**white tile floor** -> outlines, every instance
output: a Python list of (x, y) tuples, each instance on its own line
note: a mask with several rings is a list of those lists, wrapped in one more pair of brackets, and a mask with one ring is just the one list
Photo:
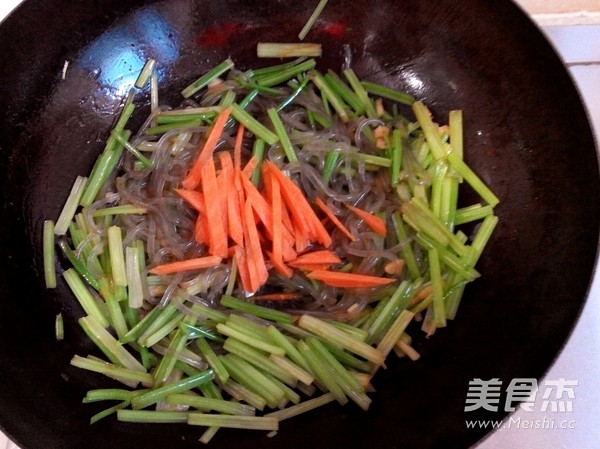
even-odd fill
[[(577, 327), (563, 351), (545, 379), (576, 379), (580, 382), (577, 387), (573, 410), (568, 419), (575, 421), (575, 429), (514, 429), (498, 431), (479, 445), (476, 449), (538, 449), (595, 449), (599, 447), (600, 429), (598, 422), (600, 418), (600, 383), (597, 378), (600, 371), (600, 275), (597, 275), (592, 286), (587, 303)], [(543, 29), (567, 65), (586, 105), (599, 142), (600, 136), (600, 24), (591, 26), (569, 26), (547, 27)], [(0, 0), (0, 17), (4, 17), (20, 0)], [(0, 433), (0, 449), (18, 449)], [(525, 419), (542, 419), (550, 413), (537, 413), (533, 415), (524, 412), (520, 414)]]

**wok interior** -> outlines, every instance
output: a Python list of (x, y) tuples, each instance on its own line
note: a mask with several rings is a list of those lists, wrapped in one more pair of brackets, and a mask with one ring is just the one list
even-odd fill
[[(405, 90), (429, 105), (436, 119), (445, 123), (450, 109), (464, 109), (466, 160), (501, 199), (497, 212), (501, 222), (478, 267), (483, 277), (468, 287), (456, 320), (427, 340), (416, 327), (410, 331), (423, 358), (417, 362), (395, 360), (374, 379), (373, 407), (367, 414), (352, 406), (330, 406), (284, 423), (275, 439), (261, 433), (222, 430), (210, 445), (215, 448), (239, 447), (242, 443), (261, 447), (466, 447), (483, 437), (485, 430), (465, 429), (464, 419), (500, 418), (500, 414), (463, 413), (469, 379), (541, 377), (566, 339), (584, 301), (596, 256), (598, 221), (598, 171), (595, 149), (585, 111), (566, 71), (541, 34), (512, 3), (476, 0), (427, 2), (417, 1), (331, 1), (307, 40), (322, 42), (324, 53), (317, 68), (339, 70), (350, 53), (352, 66), (360, 77)], [(107, 136), (131, 78), (147, 57), (156, 57), (161, 67), (161, 102), (177, 105), (181, 88), (229, 55), (243, 69), (276, 63), (255, 58), (256, 41), (293, 41), (315, 5), (307, 1), (138, 1), (62, 2), (29, 0), (2, 27), (1, 100), (8, 116), (1, 125), (2, 236), (0, 323), (1, 351), (0, 425), (26, 449), (41, 447), (63, 448), (146, 447), (156, 443), (173, 447), (197, 447), (201, 428), (121, 424), (110, 418), (90, 427), (89, 417), (104, 406), (80, 404), (86, 390), (115, 384), (68, 366), (71, 355), (94, 352), (76, 323), (82, 312), (62, 281), (54, 292), (43, 289), (41, 238), (42, 220), (58, 216), (75, 176), (88, 173)], [(54, 341), (54, 317), (60, 310), (65, 317), (66, 341)], [(43, 39), (32, 38), (40, 28), (45, 32)], [(141, 122), (144, 112), (138, 112), (133, 121)], [(61, 79), (65, 61), (69, 61), (65, 78)]]

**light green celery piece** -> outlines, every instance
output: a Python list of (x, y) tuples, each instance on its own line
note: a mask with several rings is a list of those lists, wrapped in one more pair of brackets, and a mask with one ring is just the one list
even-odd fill
[(257, 56), (260, 58), (283, 58), (306, 57), (320, 57), (322, 54), (322, 45), (318, 43), (292, 43), (270, 42), (257, 42)]
[(237, 310), (253, 315), (269, 320), (275, 321), (280, 323), (289, 324), (293, 323), (293, 319), (290, 314), (260, 306), (231, 296), (224, 295), (221, 299), (221, 305), (232, 309)]
[(203, 338), (197, 338), (195, 342), (202, 355), (204, 359), (208, 364), (214, 371), (217, 379), (222, 383), (226, 383), (230, 377), (229, 373), (223, 364), (221, 360), (207, 341)]
[(386, 359), (381, 352), (369, 345), (348, 335), (348, 334), (340, 330), (318, 318), (307, 315), (303, 315), (300, 319), (298, 323), (300, 327), (309, 331), (333, 343), (342, 347), (355, 354), (359, 355), (372, 362), (378, 365), (382, 365)]
[(419, 279), (421, 275), (411, 243), (408, 238), (408, 234), (405, 227), (400, 213), (397, 212), (392, 215), (392, 219), (398, 242), (403, 242), (404, 244), (401, 250), (409, 273), (413, 281)]
[(285, 355), (285, 351), (280, 347), (270, 343), (266, 343), (266, 342), (257, 338), (244, 333), (231, 327), (224, 324), (217, 324), (217, 330), (222, 334), (234, 338), (247, 344), (252, 347), (259, 349), (268, 353), (271, 353), (282, 356)]
[(367, 116), (371, 118), (376, 118), (377, 114), (375, 110), (372, 102), (369, 97), (368, 93), (363, 86), (353, 70), (349, 68), (349, 69), (344, 70), (343, 74), (346, 78), (357, 96), (363, 105), (365, 109)]
[(267, 417), (271, 417), (276, 418), (279, 422), (299, 415), (310, 411), (334, 401), (335, 401), (335, 397), (330, 393), (326, 393), (318, 397), (307, 400), (300, 403), (265, 415)]
[(286, 336), (282, 333), (274, 326), (270, 325), (267, 329), (268, 334), (274, 343), (282, 348), (290, 359), (303, 369), (308, 371), (309, 367), (306, 361), (294, 345), (291, 340), (291, 338)]
[(241, 384), (236, 382), (230, 378), (227, 383), (221, 385), (221, 388), (226, 392), (233, 398), (239, 401), (243, 401), (250, 405), (256, 409), (262, 411), (267, 405), (266, 401), (263, 397), (247, 388)]
[(112, 326), (115, 330), (119, 338), (123, 338), (127, 334), (128, 330), (127, 324), (120, 304), (114, 290), (111, 289), (110, 281), (104, 276), (99, 282), (101, 295), (104, 299), (109, 314), (109, 318)]
[(364, 389), (355, 377), (328, 351), (326, 347), (321, 344), (317, 338), (312, 338), (307, 341), (308, 346), (319, 356), (321, 360), (331, 368), (336, 377), (336, 381), (346, 396), (349, 398), (365, 411), (370, 407), (371, 399), (365, 393)]
[(447, 152), (443, 145), (437, 125), (433, 122), (430, 112), (423, 102), (419, 101), (415, 101), (412, 105), (413, 111), (420, 125), (430, 149), (435, 159), (439, 160), (444, 158), (447, 156)]
[(118, 226), (110, 226), (107, 231), (108, 235), (108, 241), (111, 264), (112, 274), (115, 285), (120, 286), (127, 286), (127, 279), (125, 265), (125, 261), (121, 228)]
[(157, 423), (168, 424), (187, 423), (189, 412), (169, 411), (141, 410), (122, 409), (117, 411), (117, 419), (122, 422), (139, 423)]
[(305, 341), (300, 341), (297, 346), (301, 354), (304, 356), (316, 378), (335, 398), (339, 404), (344, 405), (347, 403), (348, 399), (336, 378), (336, 374), (331, 366), (328, 365), (317, 352), (312, 349)]
[(325, 166), (322, 173), (323, 181), (328, 184), (335, 169), (340, 156), (341, 156), (340, 152), (334, 150), (329, 152), (326, 157)]
[(242, 315), (232, 314), (229, 317), (229, 318), (226, 324), (231, 327), (242, 332), (255, 337), (266, 342), (272, 342), (267, 332), (267, 326), (254, 321)]
[(91, 403), (101, 401), (113, 400), (128, 401), (137, 395), (142, 394), (143, 390), (129, 390), (113, 388), (107, 389), (99, 389), (91, 390), (87, 391), (86, 395), (82, 402), (85, 403)]
[(434, 248), (438, 251), (438, 256), (447, 268), (457, 273), (462, 278), (468, 281), (472, 281), (481, 275), (473, 268), (470, 267), (460, 258), (454, 255), (454, 254), (444, 247), (439, 246), (437, 243), (426, 236), (418, 233), (415, 237), (415, 241), (425, 250), (430, 250)]
[(446, 327), (446, 322), (444, 298), (444, 291), (439, 254), (436, 248), (433, 248), (428, 251), (428, 256), (432, 290), (433, 312), (433, 316), (436, 327)]
[(464, 145), (463, 128), (463, 115), (462, 110), (451, 110), (449, 114), (449, 121), (450, 143), (452, 147), (452, 151), (461, 159), (463, 159), (463, 149)]
[(236, 402), (219, 399), (205, 397), (186, 394), (175, 394), (167, 396), (167, 403), (175, 405), (183, 405), (193, 407), (197, 409), (208, 411), (213, 411), (231, 415), (254, 416), (256, 410), (254, 407)]
[(110, 324), (107, 318), (96, 302), (90, 291), (87, 288), (77, 273), (73, 268), (68, 268), (63, 274), (64, 278), (78, 301), (86, 313), (90, 316), (94, 317), (101, 327), (107, 328)]
[(105, 328), (101, 326), (95, 318), (91, 316), (80, 318), (79, 323), (88, 336), (98, 347), (113, 363), (135, 371), (146, 372), (146, 370), (137, 359), (126, 350)]
[(298, 35), (298, 40), (303, 40), (314, 25), (319, 17), (322, 13), (324, 9), (328, 2), (328, 0), (320, 0), (316, 7), (311, 14), (309, 18), (301, 30)]
[(269, 430), (273, 431), (278, 430), (278, 419), (270, 417), (246, 416), (224, 415), (217, 415), (192, 412), (188, 414), (188, 425), (205, 426), (212, 426), (230, 428), (257, 430)]
[(57, 284), (56, 274), (55, 253), (55, 225), (53, 220), (45, 220), (43, 226), (43, 260), (45, 284), (46, 288), (56, 288)]
[(376, 310), (373, 314), (375, 318), (368, 330), (368, 337), (367, 342), (371, 344), (378, 342), (400, 312), (408, 306), (409, 302), (420, 282), (417, 282), (416, 286), (405, 280), (399, 286), (381, 310)]
[(325, 80), (330, 86), (354, 111), (357, 116), (363, 115), (365, 109), (364, 105), (352, 89), (350, 89), (342, 79), (332, 70), (329, 70), (324, 76)]
[(391, 168), (392, 164), (392, 160), (386, 157), (376, 156), (369, 154), (359, 152), (359, 153), (352, 154), (359, 160), (366, 164), (375, 166), (380, 167)]
[(257, 137), (263, 140), (270, 145), (273, 145), (279, 141), (278, 136), (267, 128), (266, 127), (238, 105), (235, 102), (232, 106), (231, 116), (234, 118)]
[(227, 351), (234, 354), (260, 369), (271, 374), (291, 387), (295, 387), (297, 382), (296, 378), (271, 360), (262, 352), (236, 339), (228, 338), (223, 346), (223, 348)]
[(152, 387), (154, 384), (154, 380), (151, 374), (144, 372), (121, 367), (101, 361), (75, 355), (70, 362), (72, 366), (102, 374), (106, 376), (124, 383), (133, 388), (139, 383), (147, 387)]
[[(256, 139), (253, 146), (253, 157), (257, 159), (257, 164), (252, 174), (251, 179), (252, 183), (256, 186), (259, 186), (261, 182), (262, 166), (263, 161), (264, 157), (265, 143), (262, 139)], [(225, 294), (231, 295), (232, 291)], [(237, 259), (233, 258), (233, 262)]]
[(176, 355), (182, 352), (187, 342), (187, 334), (180, 329), (178, 329), (170, 342), (167, 353), (163, 356), (153, 374), (155, 381), (155, 385), (158, 386), (164, 385), (168, 380), (174, 368), (177, 361)]
[(120, 205), (122, 206), (117, 206), (100, 209), (95, 210), (92, 214), (92, 217), (96, 218), (105, 216), (124, 215), (142, 215), (147, 213), (147, 208), (130, 205)]
[(289, 136), (277, 111), (276, 108), (270, 108), (267, 110), (267, 114), (279, 139), (279, 142), (287, 157), (289, 162), (297, 162), (298, 160), (297, 156), (294, 150), (290, 140)]
[(268, 406), (274, 408), (284, 396), (284, 392), (276, 385), (264, 376), (264, 374), (247, 362), (238, 357), (233, 354), (229, 354), (222, 356), (220, 358), (230, 374), (237, 382), (266, 400)]
[(299, 75), (312, 69), (316, 66), (316, 61), (313, 59), (308, 59), (297, 64), (288, 66), (279, 70), (264, 74), (259, 72), (258, 69), (255, 73), (254, 79), (258, 84), (259, 86), (270, 87), (287, 81)]
[(170, 395), (184, 392), (190, 390), (210, 381), (214, 378), (214, 373), (212, 370), (208, 370), (193, 376), (184, 378), (182, 380), (167, 384), (149, 391), (132, 399), (132, 408), (136, 410), (143, 409), (164, 400)]
[(144, 65), (137, 78), (135, 84), (134, 84), (136, 88), (140, 89), (144, 88), (147, 84), (150, 77), (154, 71), (156, 67), (156, 59), (149, 58)]
[(482, 205), (479, 203), (470, 206), (464, 207), (456, 210), (455, 220), (455, 224), (458, 225), (480, 220), (488, 216), (488, 215), (492, 215), (494, 211), (492, 206), (488, 205)]
[(442, 204), (442, 200), (444, 185), (444, 180), (446, 177), (448, 170), (447, 164), (442, 161), (437, 161), (433, 167), (433, 173), (431, 189), (431, 211), (440, 221), (444, 222), (444, 218), (442, 215), (443, 209)]
[(306, 385), (310, 385), (314, 380), (314, 376), (306, 370), (302, 368), (287, 358), (270, 354), (269, 359), (296, 379), (305, 384)]
[(56, 316), (55, 321), (55, 337), (57, 341), (61, 341), (64, 340), (64, 322), (63, 318), (62, 313), (58, 313)]
[(450, 153), (446, 158), (456, 172), (463, 177), (466, 182), (482, 197), (490, 206), (494, 207), (498, 204), (500, 200), (469, 166), (460, 158), (455, 153)]
[(499, 221), (498, 217), (494, 215), (487, 215), (484, 219), (479, 227), (470, 247), (469, 246), (469, 251), (464, 258), (464, 262), (466, 266), (473, 267), (476, 265), (482, 253)]
[(459, 180), (454, 176), (447, 174), (442, 182), (440, 218), (442, 222), (450, 231), (454, 231), (456, 223), (456, 215), (457, 209)]
[(152, 347), (170, 334), (174, 330), (178, 327), (180, 322), (186, 317), (182, 314), (177, 314), (161, 328), (147, 337), (142, 344), (147, 347)]
[(205, 74), (191, 84), (182, 91), (182, 95), (185, 99), (190, 97), (229, 70), (234, 67), (234, 62), (229, 58), (228, 58), (210, 70)]
[(365, 90), (369, 93), (380, 97), (389, 99), (402, 104), (408, 105), (412, 105), (415, 99), (411, 95), (401, 91), (373, 82), (363, 81), (361, 83)]
[(390, 328), (386, 333), (380, 342), (377, 347), (387, 357), (395, 345), (414, 317), (414, 313), (404, 309), (398, 316)]
[(134, 309), (138, 309), (143, 306), (144, 296), (143, 284), (142, 283), (140, 265), (140, 252), (138, 248), (131, 246), (125, 247), (125, 257), (126, 273), (128, 289), (128, 306)]
[(135, 147), (128, 141), (129, 135), (122, 132), (118, 132), (113, 129), (111, 136), (113, 137), (130, 152), (133, 156), (137, 158), (144, 168), (152, 168), (152, 162), (145, 156)]
[(311, 79), (316, 87), (321, 91), (323, 98), (327, 100), (335, 110), (340, 118), (344, 122), (348, 122), (350, 119), (346, 110), (345, 104), (341, 98), (331, 87), (320, 73), (316, 71), (311, 71), (309, 74), (310, 79)]
[(94, 415), (90, 419), (90, 424), (94, 424), (99, 421), (128, 407), (129, 407), (130, 403), (129, 401), (123, 401), (116, 405), (108, 408)]
[(56, 222), (54, 230), (55, 235), (60, 236), (65, 235), (68, 230), (69, 225), (72, 221), (78, 208), (81, 197), (85, 189), (88, 179), (87, 177), (77, 176), (61, 212)]
[[(151, 310), (131, 328), (127, 334), (123, 337), (119, 339), (121, 343), (129, 343), (137, 340), (162, 313), (164, 309), (156, 307)], [(171, 305), (172, 309), (175, 308)]]
[(401, 131), (396, 128), (392, 132), (392, 163), (390, 168), (390, 172), (391, 182), (392, 186), (397, 186), (399, 182), (400, 171), (402, 168), (402, 158), (403, 148)]
[[(172, 320), (175, 315), (180, 315), (180, 313), (176, 307), (172, 304), (169, 304), (162, 309), (157, 307), (154, 308), (152, 314), (156, 309), (156, 316), (153, 316), (147, 326), (145, 324), (139, 327), (141, 328), (145, 327), (145, 329), (137, 339), (138, 343), (143, 344), (150, 337)], [(138, 329), (138, 333), (142, 329)]]
[(333, 320), (327, 320), (326, 322), (343, 331), (347, 333), (357, 339), (362, 341), (366, 341), (368, 337), (368, 331), (364, 330), (357, 326), (347, 323), (339, 321)]

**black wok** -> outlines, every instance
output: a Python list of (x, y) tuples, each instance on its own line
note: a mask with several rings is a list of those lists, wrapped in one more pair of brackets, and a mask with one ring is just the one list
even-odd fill
[[(505, 412), (463, 412), (469, 380), (499, 378), (506, 384), (515, 377), (540, 378), (566, 341), (586, 297), (596, 257), (600, 201), (597, 156), (586, 114), (567, 71), (540, 32), (512, 2), (497, 0), (385, 0), (376, 2), (331, 0), (309, 40), (322, 42), (325, 50), (318, 67), (340, 69), (349, 43), (353, 67), (360, 76), (408, 91), (426, 102), (440, 121), (454, 107), (465, 110), (467, 160), (501, 198), (499, 227), (478, 267), (483, 277), (468, 287), (458, 318), (430, 339), (419, 337), (415, 344), (423, 357), (416, 364), (398, 359), (376, 377), (373, 407), (367, 414), (352, 406), (330, 406), (282, 424), (279, 435), (269, 439), (261, 432), (221, 431), (210, 445), (215, 448), (304, 448), (308, 447), (447, 448), (469, 447), (488, 431), (465, 428), (465, 419), (501, 418)], [(88, 173), (111, 126), (123, 92), (147, 56), (156, 58), (162, 68), (162, 101), (175, 101), (181, 88), (228, 55), (242, 68), (271, 63), (255, 60), (255, 41), (294, 41), (316, 1), (88, 0), (28, 0), (0, 26), (0, 151), (1, 209), (0, 221), (0, 426), (24, 448), (198, 448), (199, 428), (123, 424), (109, 418), (91, 427), (87, 422), (98, 407), (80, 404), (86, 389), (113, 384), (68, 366), (73, 353), (86, 355), (92, 348), (78, 340), (82, 333), (75, 320), (83, 313), (60, 279), (58, 290), (45, 291), (41, 272), (41, 231), (43, 219), (57, 217), (75, 176)], [(54, 317), (60, 310), (65, 317), (66, 341), (55, 342)]]

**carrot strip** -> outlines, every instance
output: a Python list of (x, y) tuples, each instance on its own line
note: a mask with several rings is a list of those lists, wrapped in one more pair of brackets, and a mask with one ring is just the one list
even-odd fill
[(268, 279), (268, 273), (262, 252), (262, 247), (254, 218), (252, 200), (248, 198), (244, 207), (245, 235), (246, 239), (247, 263), (249, 268), (252, 293), (256, 292)]
[(279, 183), (275, 178), (271, 178), (272, 198), (272, 216), (273, 234), (272, 245), (273, 255), (272, 260), (279, 264), (283, 264), (283, 257), (282, 253), (283, 249), (282, 238), (282, 225), (281, 208), (282, 202)]
[(210, 158), (203, 166), (201, 172), (201, 178), (208, 220), (208, 231), (210, 240), (209, 251), (213, 255), (225, 258), (227, 255), (227, 238), (226, 231), (223, 227), (222, 212), (223, 205), (220, 200), (220, 196), (218, 192), (218, 186), (215, 167), (213, 158)]
[(337, 272), (322, 270), (315, 270), (307, 275), (308, 278), (321, 281), (327, 285), (335, 287), (350, 288), (365, 288), (370, 287), (383, 286), (394, 282), (396, 279), (350, 273)]
[(291, 262), (288, 263), (289, 266), (299, 270), (310, 272), (317, 271), (325, 271), (330, 270), (330, 269), (333, 264), (329, 263), (323, 264), (306, 264)]
[(188, 204), (198, 211), (204, 212), (205, 207), (204, 206), (203, 193), (193, 190), (179, 189), (175, 189), (176, 193), (180, 195)]
[(150, 273), (160, 275), (169, 274), (177, 272), (201, 269), (212, 267), (219, 264), (222, 259), (216, 256), (206, 256), (197, 258), (173, 262), (159, 265), (149, 270)]
[(234, 255), (238, 269), (239, 278), (240, 278), (243, 290), (248, 294), (252, 291), (246, 253), (243, 247), (237, 245), (234, 250)]
[(358, 216), (365, 221), (365, 222), (374, 232), (383, 237), (385, 237), (387, 233), (386, 225), (384, 221), (380, 218), (364, 210), (355, 207), (350, 205), (346, 206), (351, 210)]
[(294, 222), (294, 232), (293, 234), (295, 238), (295, 248), (297, 252), (302, 252), (306, 250), (310, 245), (310, 241), (303, 229), (300, 228), (300, 224)]
[(291, 268), (284, 264), (282, 260), (276, 260), (273, 253), (266, 251), (267, 255), (274, 269), (280, 274), (288, 278), (291, 278), (293, 274), (293, 270)]
[(202, 244), (209, 244), (209, 240), (208, 228), (206, 218), (206, 213), (200, 213), (196, 221), (194, 232), (194, 238), (197, 243)]
[(293, 263), (306, 264), (337, 264), (343, 262), (333, 251), (325, 250), (318, 250), (320, 251), (315, 251), (298, 256), (296, 260), (293, 261)]
[(241, 211), (238, 194), (235, 188), (235, 173), (234, 164), (231, 157), (231, 153), (227, 151), (219, 152), (219, 154), (222, 170), (228, 184), (226, 189), (227, 195), (226, 194), (227, 228), (227, 233), (236, 244), (243, 246), (243, 231), (241, 215)]
[(234, 167), (237, 171), (241, 169), (241, 157), (245, 128), (243, 124), (239, 124), (234, 145)]
[[(273, 178), (268, 166), (267, 168), (263, 163), (262, 168), (263, 190), (263, 195), (268, 203), (272, 205), (272, 186), (271, 179)], [(293, 246), (293, 236), (294, 230), (289, 213), (285, 204), (286, 203), (282, 203), (282, 220), (284, 225), (292, 238), (291, 242)], [(281, 194), (281, 187), (280, 192)]]
[(200, 153), (186, 177), (183, 181), (182, 184), (185, 189), (194, 190), (200, 183), (203, 167), (208, 160), (212, 158), (216, 146), (223, 132), (226, 123), (231, 113), (231, 107), (227, 107), (221, 111), (217, 117)]
[(253, 298), (256, 301), (264, 300), (265, 301), (279, 301), (294, 300), (301, 299), (305, 296), (300, 293), (296, 292), (286, 292), (282, 293), (276, 293), (270, 294), (258, 295)]
[(344, 225), (334, 214), (325, 202), (319, 198), (315, 199), (315, 203), (325, 214), (330, 221), (352, 241), (356, 241), (357, 239)]
[(225, 240), (227, 240), (229, 226), (228, 225), (228, 191), (231, 184), (229, 182), (224, 171), (222, 170), (217, 177), (217, 183), (218, 189), (217, 193), (220, 206), (222, 228), (225, 234)]
[(250, 159), (242, 170), (242, 174), (243, 173), (245, 178), (250, 179), (253, 173), (259, 162), (259, 160), (256, 156), (252, 156), (252, 158)]

